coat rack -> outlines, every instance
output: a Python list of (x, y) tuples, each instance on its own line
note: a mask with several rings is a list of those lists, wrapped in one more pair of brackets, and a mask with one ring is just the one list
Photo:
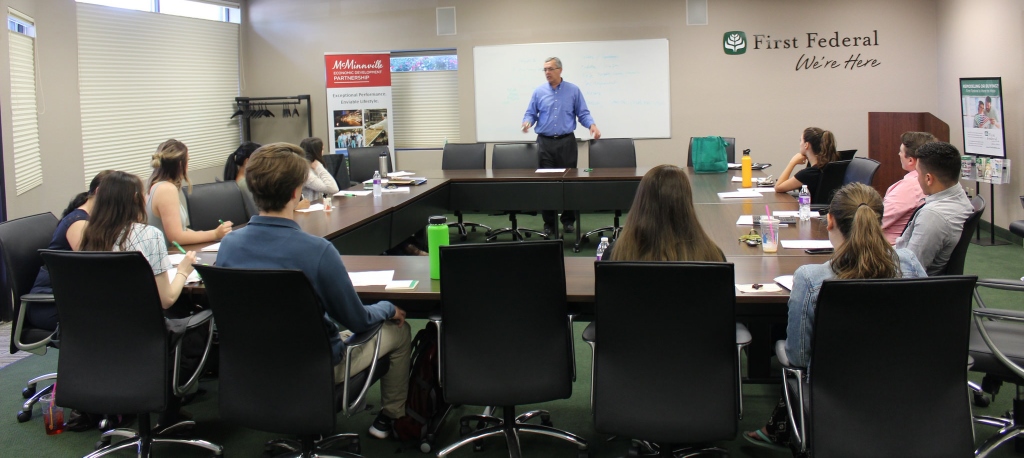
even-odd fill
[[(251, 141), (251, 119), (258, 118), (282, 118), (301, 117), (298, 108), (304, 100), (306, 107), (305, 111), (307, 123), (308, 136), (312, 138), (313, 132), (311, 110), (310, 95), (268, 97), (235, 97), (236, 109), (231, 118), (238, 118), (240, 122), (244, 141)], [(277, 112), (267, 107), (281, 106), (285, 108)]]

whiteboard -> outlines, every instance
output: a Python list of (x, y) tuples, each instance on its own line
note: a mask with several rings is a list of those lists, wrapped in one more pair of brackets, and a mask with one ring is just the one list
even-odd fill
[[(520, 142), (535, 139), (532, 128), (526, 135), (521, 130), (522, 120), (534, 89), (546, 83), (542, 70), (545, 59), (552, 56), (561, 58), (563, 66), (562, 79), (580, 87), (592, 116), (604, 138), (667, 138), (671, 136), (668, 39), (613, 41), (522, 44), (474, 47), (474, 71), (477, 142)], [(590, 139), (589, 131), (577, 123), (576, 138)]]

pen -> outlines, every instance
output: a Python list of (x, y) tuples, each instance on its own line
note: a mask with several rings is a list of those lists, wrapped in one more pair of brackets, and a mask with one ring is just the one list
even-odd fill
[(343, 194), (343, 196), (348, 197), (353, 197), (356, 195), (349, 193), (345, 193), (347, 194)]
[(220, 219), (218, 219), (219, 224), (224, 224), (224, 221)]
[(172, 244), (183, 254), (187, 254), (186, 250), (183, 249), (181, 245), (177, 242), (176, 241), (172, 241)]

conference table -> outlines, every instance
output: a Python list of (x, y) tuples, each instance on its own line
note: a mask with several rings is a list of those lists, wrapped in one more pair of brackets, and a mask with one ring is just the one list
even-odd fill
[[(561, 211), (628, 210), (640, 180), (649, 167), (590, 170), (568, 169), (559, 172), (539, 173), (535, 170), (417, 170), (414, 175), (428, 178), (425, 184), (407, 187), (407, 192), (388, 192), (381, 196), (334, 196), (331, 212), (317, 211), (296, 213), (296, 221), (305, 232), (330, 240), (342, 255), (343, 262), (350, 272), (394, 270), (394, 280), (419, 280), (414, 290), (384, 290), (384, 286), (358, 286), (356, 291), (365, 302), (388, 300), (403, 308), (413, 317), (425, 317), (440, 306), (440, 282), (429, 278), (428, 257), (379, 255), (425, 226), (429, 216), (456, 211), (554, 210)], [(777, 253), (765, 254), (760, 246), (751, 247), (738, 240), (752, 228), (735, 224), (740, 215), (764, 215), (766, 205), (771, 211), (798, 210), (796, 199), (788, 194), (766, 192), (757, 198), (720, 198), (718, 192), (736, 191), (740, 183), (732, 181), (739, 171), (716, 174), (696, 174), (688, 168), (696, 211), (703, 227), (735, 267), (736, 284), (774, 284), (775, 277), (792, 274), (800, 265), (825, 262), (827, 255), (808, 255), (801, 249), (779, 248)], [(748, 348), (748, 381), (777, 383), (778, 379), (770, 378), (770, 358), (773, 354), (773, 327), (786, 323), (788, 292), (784, 289), (780, 292), (736, 293), (736, 317), (750, 328), (754, 340)], [(583, 319), (593, 318), (594, 286), (594, 257), (565, 257), (567, 300), (571, 312)], [(780, 240), (828, 239), (822, 220), (813, 219), (780, 227)], [(202, 253), (204, 262), (214, 261), (215, 253)], [(341, 192), (361, 190), (361, 185)], [(577, 238), (586, 228), (577, 230)]]

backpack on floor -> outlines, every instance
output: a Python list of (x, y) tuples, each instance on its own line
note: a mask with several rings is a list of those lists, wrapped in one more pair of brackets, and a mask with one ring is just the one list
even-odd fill
[(397, 438), (404, 441), (431, 439), (439, 423), (448, 410), (448, 405), (444, 402), (438, 376), (438, 357), (437, 326), (432, 322), (428, 322), (425, 328), (418, 332), (412, 342), (412, 358), (409, 388), (406, 404), (406, 415), (395, 421), (394, 427)]

